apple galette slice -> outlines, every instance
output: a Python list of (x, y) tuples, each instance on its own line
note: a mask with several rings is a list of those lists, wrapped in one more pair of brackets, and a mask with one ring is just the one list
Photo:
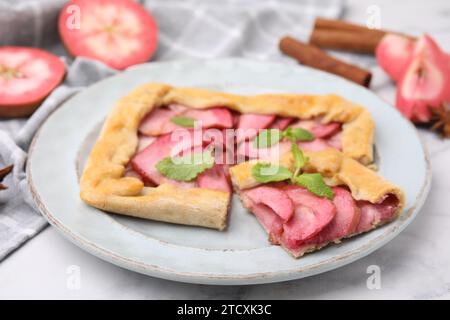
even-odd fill
[(264, 160), (254, 160), (232, 167), (230, 171), (234, 186), (245, 207), (252, 212), (269, 235), (270, 242), (283, 247), (293, 256), (297, 258), (305, 254), (319, 249), (330, 243), (337, 243), (346, 238), (368, 231), (391, 221), (399, 216), (404, 206), (405, 200), (404, 193), (396, 186), (387, 181), (375, 172), (365, 167), (353, 159), (344, 156), (337, 150), (331, 149), (315, 152), (307, 151), (303, 153), (296, 144), (292, 144), (292, 150), (277, 163), (264, 162)]

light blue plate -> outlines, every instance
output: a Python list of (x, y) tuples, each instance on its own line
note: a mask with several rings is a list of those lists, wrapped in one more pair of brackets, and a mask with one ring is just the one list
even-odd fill
[[(408, 225), (419, 211), (429, 191), (431, 176), (426, 154), (413, 126), (392, 107), (366, 89), (329, 74), (299, 66), (235, 59), (222, 59), (203, 61), (181, 61), (141, 65), (92, 86), (69, 100), (45, 122), (32, 145), (28, 162), (28, 181), (38, 206), (49, 222), (74, 243), (93, 254), (119, 266), (152, 276), (186, 282), (212, 284), (249, 284), (274, 282), (302, 278), (343, 266), (368, 254), (390, 241)], [(279, 247), (269, 245), (266, 234), (253, 216), (244, 210), (238, 200), (234, 198), (229, 227), (223, 232), (185, 226), (179, 226), (107, 214), (84, 204), (79, 197), (78, 175), (95, 140), (102, 122), (117, 100), (139, 85), (153, 81), (183, 86), (203, 87), (242, 94), (292, 92), (314, 94), (334, 93), (367, 107), (372, 114), (376, 123), (375, 141), (380, 174), (401, 187), (405, 191), (407, 199), (406, 209), (398, 220), (374, 231), (351, 239), (296, 260)]]

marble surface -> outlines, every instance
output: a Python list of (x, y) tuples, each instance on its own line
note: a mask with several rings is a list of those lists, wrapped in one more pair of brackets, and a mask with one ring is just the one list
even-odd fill
[[(69, 299), (73, 298), (124, 299), (315, 299), (375, 299), (390, 298), (413, 299), (450, 299), (450, 256), (448, 246), (450, 242), (450, 169), (450, 140), (445, 141), (430, 132), (421, 131), (420, 135), (428, 147), (434, 176), (430, 195), (418, 217), (404, 232), (384, 247), (365, 258), (334, 271), (304, 279), (277, 284), (227, 287), (183, 284), (149, 277), (131, 272), (105, 262), (79, 249), (57, 233), (55, 229), (49, 227), (0, 264), (0, 298), (52, 298)], [(444, 49), (450, 52), (450, 4), (448, 0), (412, 1), (348, 1), (344, 18), (363, 23), (367, 16), (368, 8), (373, 5), (379, 6), (382, 27), (416, 34), (427, 32), (434, 36)], [(372, 68), (374, 75), (373, 89), (389, 102), (394, 102), (395, 90), (382, 71), (375, 67), (371, 57), (361, 57), (359, 63)], [(380, 271), (379, 286), (373, 288), (369, 272), (375, 265)], [(345, 59), (355, 59), (350, 55), (344, 55)]]

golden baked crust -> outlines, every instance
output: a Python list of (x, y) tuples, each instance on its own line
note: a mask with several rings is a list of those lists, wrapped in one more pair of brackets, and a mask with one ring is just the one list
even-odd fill
[[(393, 217), (397, 217), (403, 210), (405, 203), (405, 196), (402, 190), (397, 186), (391, 183), (372, 170), (364, 166), (360, 163), (344, 155), (340, 152), (334, 149), (328, 149), (317, 152), (303, 152), (309, 159), (304, 169), (307, 172), (317, 172), (323, 175), (327, 184), (331, 186), (336, 186), (343, 185), (349, 188), (355, 200), (365, 200), (375, 204), (380, 202), (388, 195), (393, 194), (398, 198), (399, 204)], [(240, 164), (230, 168), (230, 172), (233, 184), (237, 190), (242, 190), (254, 187), (260, 184), (253, 177), (251, 172), (254, 165), (259, 162), (267, 162), (263, 160), (255, 160)], [(294, 160), (290, 152), (282, 156), (278, 164), (293, 169), (294, 167)]]
[(229, 197), (229, 193), (199, 188), (185, 189), (164, 183), (156, 188), (147, 188), (139, 179), (124, 176), (126, 165), (137, 150), (138, 139), (137, 134), (139, 125), (144, 116), (154, 108), (173, 103), (179, 103), (191, 108), (205, 108), (217, 106), (224, 106), (243, 113), (275, 114), (306, 119), (314, 117), (321, 117), (323, 122), (337, 121), (343, 123), (342, 141), (344, 155), (369, 165), (373, 160), (372, 147), (374, 126), (370, 114), (363, 108), (335, 95), (315, 96), (288, 94), (241, 96), (199, 89), (175, 88), (165, 84), (151, 83), (138, 88), (128, 95), (120, 99), (103, 126), (101, 133), (87, 161), (80, 183), (80, 196), (83, 201), (102, 210), (138, 217), (182, 224), (201, 226), (223, 230), (226, 225)]

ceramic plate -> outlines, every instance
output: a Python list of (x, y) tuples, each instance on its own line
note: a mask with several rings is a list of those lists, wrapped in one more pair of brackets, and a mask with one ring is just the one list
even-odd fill
[[(125, 72), (96, 84), (73, 97), (48, 118), (33, 141), (28, 162), (28, 182), (40, 210), (52, 225), (77, 245), (95, 255), (119, 266), (152, 276), (184, 282), (212, 284), (249, 284), (274, 282), (301, 278), (324, 272), (345, 265), (370, 253), (393, 239), (413, 220), (426, 198), (430, 184), (430, 170), (426, 154), (413, 126), (393, 108), (368, 90), (332, 75), (301, 66), (252, 61), (240, 59), (180, 61), (148, 64), (135, 67)], [(367, 107), (372, 114), (376, 123), (375, 146), (380, 174), (405, 190), (407, 201), (406, 208), (400, 219), (376, 230), (295, 260), (279, 247), (270, 245), (267, 236), (255, 218), (242, 207), (238, 199), (234, 196), (229, 226), (224, 232), (186, 226), (180, 226), (109, 214), (88, 206), (80, 200), (78, 179), (84, 163), (105, 118), (117, 100), (139, 85), (152, 81), (163, 82), (175, 85), (201, 87), (242, 94), (274, 93), (289, 92), (316, 94), (334, 93)]]

